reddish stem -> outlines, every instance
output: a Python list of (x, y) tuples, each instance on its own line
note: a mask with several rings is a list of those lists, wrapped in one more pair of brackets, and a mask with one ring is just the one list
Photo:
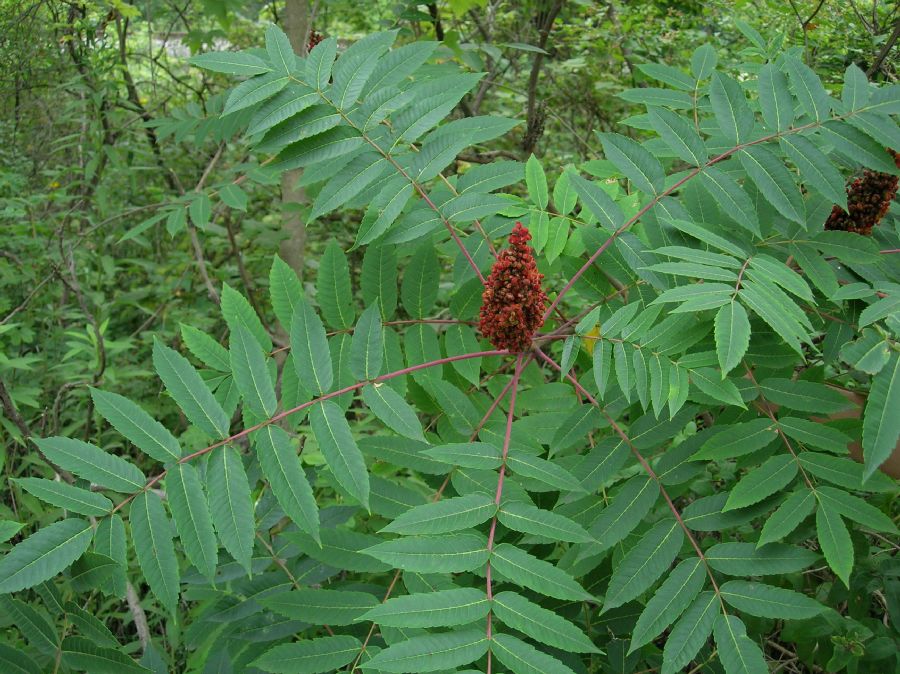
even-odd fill
[(553, 301), (544, 316), (546, 320), (573, 285), (594, 263), (619, 235), (625, 231), (642, 217), (664, 197), (671, 194), (688, 181), (698, 175), (701, 171), (722, 161), (744, 148), (776, 139), (784, 135), (788, 135), (823, 124), (817, 121), (781, 132), (774, 133), (759, 139), (740, 144), (711, 159), (703, 166), (694, 169), (667, 189), (655, 196), (631, 218), (614, 231), (612, 235), (592, 254), (588, 260), (571, 278)]
[[(445, 357), (425, 363), (411, 366), (377, 377), (373, 379), (355, 383), (333, 392), (328, 393), (295, 407), (277, 414), (266, 420), (206, 447), (180, 458), (177, 463), (181, 464), (203, 455), (221, 446), (225, 445), (320, 402), (357, 390), (371, 383), (379, 383), (420, 370), (453, 362), (473, 358), (507, 354), (507, 350), (491, 350)], [(159, 474), (151, 478), (145, 485), (142, 490), (128, 496), (111, 510), (109, 514), (113, 514), (141, 493), (145, 492), (166, 476), (168, 470), (164, 470)]]
[[(677, 508), (655, 472), (624, 431), (606, 411), (604, 407), (579, 383), (575, 377), (568, 373), (564, 376), (570, 380), (575, 388), (593, 405), (598, 408), (616, 433), (629, 447), (646, 473), (657, 485), (675, 519), (689, 540), (696, 553), (703, 563), (716, 594), (722, 604), (723, 613), (726, 610), (721, 597), (719, 587), (703, 552), (689, 528), (685, 524)], [(561, 366), (539, 348), (535, 348), (536, 354), (558, 371), (562, 371)]]
[[(516, 366), (509, 388), (511, 389), (509, 406), (502, 450), (501, 463), (495, 495), (495, 504), (498, 509), (502, 498), (506, 466), (511, 437), (518, 383), (523, 369), (532, 358), (525, 360), (524, 354), (520, 354), (517, 359)], [(486, 563), (486, 592), (489, 602), (493, 599), (491, 562), (489, 557)], [(496, 512), (492, 519), (487, 544), (489, 556), (493, 549), (497, 523)], [(492, 614), (489, 609), (486, 624), (486, 636), (489, 642), (492, 638)], [(487, 674), (491, 674), (492, 663), (490, 650), (488, 650)]]

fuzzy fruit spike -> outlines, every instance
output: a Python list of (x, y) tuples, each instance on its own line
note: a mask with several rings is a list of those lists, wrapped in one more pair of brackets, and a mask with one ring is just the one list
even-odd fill
[(531, 236), (527, 228), (517, 221), (509, 238), (510, 246), (500, 254), (493, 266), (485, 286), (480, 314), (480, 331), (497, 349), (507, 349), (512, 352), (521, 352), (529, 347), (534, 333), (543, 325), (543, 315), (547, 298), (541, 286), (543, 275), (538, 272), (532, 249), (528, 244)]
[[(872, 228), (877, 225), (887, 212), (898, 190), (898, 176), (869, 170), (865, 170), (862, 176), (853, 181), (847, 188), (848, 211), (844, 211), (840, 206), (835, 205), (825, 224), (825, 229), (847, 231), (865, 235), (871, 235)], [(900, 167), (900, 154), (888, 149), (898, 167)]]

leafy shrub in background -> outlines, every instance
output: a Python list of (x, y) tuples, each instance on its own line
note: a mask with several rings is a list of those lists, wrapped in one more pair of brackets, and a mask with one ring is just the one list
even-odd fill
[[(184, 353), (157, 341), (152, 361), (168, 395), (207, 446), (197, 451), (114, 390), (92, 390), (95, 411), (110, 424), (91, 443), (59, 436), (35, 440), (42, 457), (66, 480), (21, 477), (18, 488), (69, 513), (20, 539), (0, 561), (0, 603), (28, 644), (21, 651), (0, 647), (0, 662), (19, 671), (66, 669), (90, 671), (424, 672), (765, 671), (888, 671), (897, 664), (894, 482), (879, 470), (900, 436), (897, 231), (892, 213), (868, 236), (823, 227), (835, 205), (848, 210), (847, 180), (863, 170), (895, 177), (900, 86), (873, 87), (853, 65), (837, 100), (793, 51), (772, 55), (744, 82), (717, 70), (713, 48), (699, 47), (688, 72), (667, 65), (644, 66), (660, 85), (626, 92), (647, 111), (626, 121), (649, 140), (602, 133), (603, 157), (549, 179), (539, 161), (497, 161), (444, 175), (460, 152), (508, 133), (517, 122), (493, 116), (445, 119), (481, 77), (440, 58), (433, 42), (394, 45), (396, 32), (373, 34), (342, 51), (331, 37), (298, 59), (281, 30), (270, 27), (265, 50), (204, 54), (193, 59), (199, 67), (240, 76), (211, 130), (241, 129), (264, 160), (239, 178), (195, 193), (157, 217), (172, 229), (207, 223), (214, 208), (240, 208), (246, 199), (240, 185), (300, 168), (314, 195), (310, 221), (342, 208), (364, 210), (354, 247), (364, 250), (357, 294), (345, 252), (332, 243), (320, 260), (315, 297), (309, 297), (293, 271), (276, 257), (269, 281), (271, 308), (286, 339), (274, 340), (246, 298), (226, 285), (221, 296), (228, 346), (192, 326), (183, 326)], [(491, 347), (476, 329), (486, 279), (516, 220), (527, 225), (547, 296), (542, 327), (519, 353)], [(140, 599), (147, 589), (147, 609), (167, 616), (167, 631), (122, 647), (93, 607)], [(129, 459), (131, 445), (158, 464), (149, 477)], [(4, 539), (18, 535), (19, 523), (0, 522)], [(848, 456), (853, 444), (862, 445), (861, 464)], [(544, 304), (536, 295), (505, 300)]]

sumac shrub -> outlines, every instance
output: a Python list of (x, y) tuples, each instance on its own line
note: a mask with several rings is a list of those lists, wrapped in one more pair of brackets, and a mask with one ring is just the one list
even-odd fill
[[(42, 458), (72, 481), (26, 477), (16, 486), (63, 512), (25, 532), (3, 521), (0, 532), (13, 543), (0, 560), (0, 606), (24, 639), (21, 652), (3, 646), (0, 658), (26, 672), (58, 668), (92, 671), (438, 672), (644, 672), (893, 671), (897, 665), (896, 484), (879, 468), (895, 450), (900, 430), (898, 235), (890, 205), (896, 189), (900, 85), (875, 86), (852, 64), (831, 92), (794, 51), (757, 59), (750, 75), (716, 71), (716, 51), (701, 45), (687, 70), (661, 64), (650, 71), (660, 82), (622, 94), (646, 109), (630, 120), (631, 133), (599, 133), (602, 155), (549, 176), (537, 158), (456, 167), (459, 153), (516, 131), (516, 119), (449, 116), (482, 77), (443, 58), (437, 42), (396, 43), (397, 32), (374, 33), (342, 50), (328, 37), (300, 59), (279, 29), (271, 27), (262, 50), (200, 54), (194, 65), (236, 77), (214, 126), (240, 131), (257, 164), (166, 208), (177, 222), (241, 203), (241, 183), (300, 169), (311, 198), (308, 227), (319, 234), (331, 211), (362, 212), (353, 247), (363, 264), (357, 279), (338, 243), (328, 246), (310, 293), (287, 264), (274, 258), (268, 286), (278, 341), (239, 291), (221, 289), (225, 340), (185, 325), (180, 348), (156, 341), (152, 360), (172, 412), (165, 426), (111, 387), (91, 392), (99, 426), (90, 442), (62, 436), (34, 439)], [(121, 645), (90, 607), (123, 605), (127, 596), (168, 626), (140, 644)]]

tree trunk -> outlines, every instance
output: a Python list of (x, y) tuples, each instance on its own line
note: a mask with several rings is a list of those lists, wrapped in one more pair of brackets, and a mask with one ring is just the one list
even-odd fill
[[(298, 275), (302, 280), (305, 255), (306, 237), (306, 227), (300, 211), (300, 205), (306, 202), (305, 190), (296, 186), (301, 174), (299, 169), (284, 172), (282, 179), (282, 197), (283, 221), (282, 228), (285, 236), (280, 245), (279, 253), (281, 257)], [(302, 56), (306, 56), (310, 16), (308, 0), (287, 0), (283, 17), (283, 28), (294, 50)]]

